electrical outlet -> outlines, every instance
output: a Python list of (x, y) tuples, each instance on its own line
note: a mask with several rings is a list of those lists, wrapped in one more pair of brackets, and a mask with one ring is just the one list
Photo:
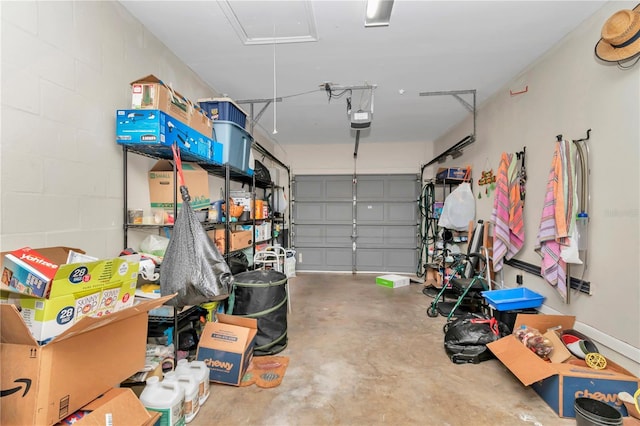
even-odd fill
[(523, 275), (519, 274), (517, 274), (516, 277), (516, 283), (519, 285), (523, 285)]

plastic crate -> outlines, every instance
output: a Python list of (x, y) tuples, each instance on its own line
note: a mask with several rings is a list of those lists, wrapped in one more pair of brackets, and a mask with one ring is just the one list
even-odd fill
[(209, 114), (209, 117), (214, 120), (230, 121), (235, 123), (244, 129), (246, 125), (246, 113), (241, 110), (230, 98), (211, 98), (207, 99), (198, 100), (200, 107)]
[(214, 131), (213, 133), (215, 141), (222, 144), (222, 163), (229, 164), (233, 167), (245, 173), (249, 171), (249, 161), (253, 140), (249, 133), (235, 123), (230, 121), (214, 120)]
[(519, 287), (517, 288), (496, 290), (484, 291), (482, 293), (483, 297), (487, 300), (489, 305), (495, 310), (500, 311), (504, 311), (531, 308), (536, 308), (542, 305), (545, 297), (525, 287)]

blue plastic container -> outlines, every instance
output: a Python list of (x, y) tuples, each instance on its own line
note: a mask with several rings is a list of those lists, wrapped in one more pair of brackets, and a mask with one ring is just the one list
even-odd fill
[(213, 133), (215, 141), (222, 144), (222, 162), (230, 165), (236, 169), (248, 174), (249, 166), (249, 162), (253, 140), (250, 134), (234, 122), (228, 121), (214, 120), (213, 124), (214, 129)]
[(212, 120), (231, 121), (235, 123), (243, 129), (246, 127), (246, 114), (230, 100), (216, 99), (205, 99), (197, 101), (201, 108), (209, 114), (209, 116)]
[(492, 308), (498, 311), (505, 311), (530, 308), (536, 308), (542, 305), (545, 297), (525, 287), (519, 287), (517, 288), (483, 291), (482, 294)]

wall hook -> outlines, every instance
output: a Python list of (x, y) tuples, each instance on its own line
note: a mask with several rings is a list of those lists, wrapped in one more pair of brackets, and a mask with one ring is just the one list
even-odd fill
[(523, 90), (517, 91), (513, 92), (515, 91), (510, 90), (510, 95), (513, 96), (523, 94), (528, 92), (528, 84)]

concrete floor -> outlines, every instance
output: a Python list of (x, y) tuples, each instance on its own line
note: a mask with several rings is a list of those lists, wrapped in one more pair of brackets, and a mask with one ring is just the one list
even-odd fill
[(575, 425), (575, 419), (560, 419), (533, 390), (525, 387), (496, 359), (477, 364), (455, 365), (448, 359), (443, 347), (443, 333), (444, 317), (428, 318), (425, 311), (432, 299), (422, 294), (421, 283), (393, 290), (375, 285), (375, 275), (297, 273), (297, 277), (289, 280), (293, 312), (288, 317), (288, 347), (279, 354), (290, 357), (290, 363), (281, 386), (265, 390), (256, 386), (236, 387), (212, 383), (210, 396), (190, 426), (227, 425), (444, 425)]

